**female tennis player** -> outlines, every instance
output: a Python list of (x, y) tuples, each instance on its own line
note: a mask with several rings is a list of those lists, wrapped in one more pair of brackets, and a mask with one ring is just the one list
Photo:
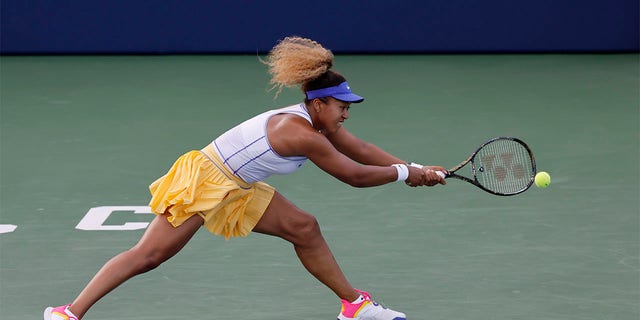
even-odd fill
[(308, 159), (329, 174), (354, 187), (371, 187), (399, 181), (413, 187), (446, 183), (435, 171), (445, 171), (444, 167), (409, 164), (374, 145), (358, 139), (341, 125), (349, 116), (350, 104), (363, 102), (364, 98), (353, 93), (344, 77), (332, 69), (334, 57), (331, 51), (313, 40), (297, 37), (287, 37), (274, 46), (264, 62), (268, 65), (272, 83), (279, 93), (283, 87), (300, 85), (305, 97), (302, 103), (262, 113), (234, 127), (214, 140), (201, 150), (187, 152), (178, 159), (166, 174), (150, 185), (151, 196), (150, 208), (157, 215), (135, 247), (114, 257), (105, 264), (71, 304), (45, 309), (44, 320), (63, 320), (82, 319), (91, 306), (108, 293), (133, 276), (152, 270), (181, 250), (202, 225), (213, 234), (227, 237), (242, 237), (253, 231), (282, 238), (292, 243), (299, 259), (310, 273), (335, 293), (343, 304), (337, 319), (406, 320), (405, 314), (381, 306), (373, 301), (367, 292), (354, 289), (340, 269), (321, 233), (317, 220), (310, 214), (297, 207), (262, 180), (274, 174), (287, 174), (296, 170)]

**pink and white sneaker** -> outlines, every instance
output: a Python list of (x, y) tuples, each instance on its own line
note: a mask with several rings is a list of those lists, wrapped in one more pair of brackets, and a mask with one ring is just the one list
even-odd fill
[(355, 289), (362, 295), (354, 303), (345, 300), (341, 300), (342, 306), (340, 314), (338, 315), (337, 320), (406, 320), (406, 314), (389, 309), (373, 301), (368, 293)]
[(68, 309), (70, 305), (66, 305), (60, 306), (54, 308), (50, 307), (46, 308), (44, 312), (44, 320), (79, 320), (79, 318), (77, 317)]

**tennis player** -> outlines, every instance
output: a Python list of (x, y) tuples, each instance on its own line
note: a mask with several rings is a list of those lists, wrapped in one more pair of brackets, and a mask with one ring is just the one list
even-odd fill
[(300, 85), (305, 97), (302, 103), (262, 113), (230, 129), (201, 150), (187, 152), (178, 159), (166, 174), (150, 185), (151, 197), (149, 205), (156, 216), (138, 243), (132, 248), (114, 257), (105, 264), (71, 304), (45, 309), (44, 320), (61, 320), (82, 319), (91, 306), (116, 287), (136, 275), (152, 270), (181, 250), (202, 225), (213, 234), (229, 237), (244, 237), (252, 231), (282, 238), (292, 243), (299, 259), (308, 271), (337, 295), (343, 305), (337, 319), (406, 320), (405, 314), (384, 307), (374, 302), (367, 292), (355, 289), (346, 279), (322, 235), (317, 220), (310, 214), (295, 206), (272, 187), (261, 181), (274, 174), (288, 174), (300, 168), (307, 159), (329, 174), (354, 187), (371, 187), (399, 181), (413, 187), (446, 183), (435, 171), (445, 171), (444, 167), (409, 164), (374, 145), (360, 140), (343, 127), (343, 123), (349, 116), (350, 104), (363, 102), (364, 98), (353, 93), (345, 78), (332, 69), (334, 58), (333, 53), (315, 41), (298, 37), (287, 37), (274, 46), (264, 62), (268, 65), (272, 83), (279, 93), (284, 87)]

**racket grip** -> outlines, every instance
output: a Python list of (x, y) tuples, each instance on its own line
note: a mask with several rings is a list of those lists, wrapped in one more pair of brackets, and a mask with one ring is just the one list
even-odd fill
[(441, 177), (442, 178), (446, 178), (446, 174), (444, 172), (440, 171), (435, 171), (437, 175)]

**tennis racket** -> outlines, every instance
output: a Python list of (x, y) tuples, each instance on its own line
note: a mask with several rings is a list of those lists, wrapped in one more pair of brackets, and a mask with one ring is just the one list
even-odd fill
[[(524, 192), (533, 184), (536, 171), (535, 161), (531, 149), (521, 140), (511, 137), (496, 137), (482, 144), (464, 161), (446, 172), (437, 172), (442, 178), (454, 178), (468, 182), (491, 194), (503, 196), (510, 196)], [(470, 176), (464, 176), (456, 172), (470, 164)]]

